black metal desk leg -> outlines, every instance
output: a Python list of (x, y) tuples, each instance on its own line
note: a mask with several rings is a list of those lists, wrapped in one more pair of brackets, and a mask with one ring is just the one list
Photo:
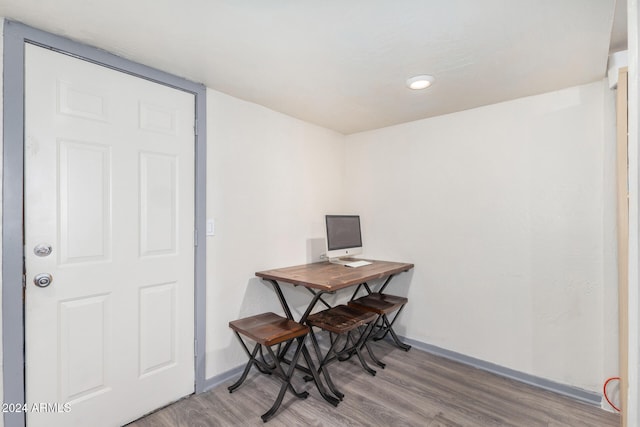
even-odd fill
[(393, 274), (389, 276), (388, 277), (384, 283), (381, 287), (378, 292), (381, 293), (383, 293), (385, 288), (386, 288), (389, 283), (394, 276)]
[(273, 286), (274, 290), (276, 293), (283, 309), (288, 319), (294, 320), (290, 309), (288, 305), (280, 287), (280, 286), (277, 281), (273, 280), (268, 280)]

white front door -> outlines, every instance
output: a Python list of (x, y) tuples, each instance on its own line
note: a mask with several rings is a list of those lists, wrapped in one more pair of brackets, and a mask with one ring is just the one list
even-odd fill
[[(26, 412), (28, 426), (118, 426), (194, 392), (194, 95), (62, 54), (27, 44), (25, 71), (25, 247), (26, 278), (25, 303)], [(51, 275), (51, 283), (46, 287), (35, 286), (34, 279), (38, 274)]]

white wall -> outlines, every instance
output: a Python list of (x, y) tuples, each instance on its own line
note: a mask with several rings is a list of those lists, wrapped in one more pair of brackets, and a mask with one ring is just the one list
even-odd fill
[(615, 262), (615, 216), (613, 95), (601, 82), (346, 137), (347, 207), (362, 214), (367, 256), (415, 262), (414, 278), (394, 285), (394, 292), (408, 292), (409, 303), (400, 321), (399, 331), (408, 337), (526, 373), (597, 392), (606, 377), (617, 374), (617, 307), (611, 305), (617, 294)]
[[(323, 234), (322, 213), (331, 210), (339, 210), (343, 204), (342, 191), (344, 164), (344, 136), (273, 111), (208, 89), (207, 94), (208, 137), (207, 150), (207, 216), (215, 219), (215, 235), (207, 239), (207, 379), (245, 363), (246, 357), (227, 325), (230, 320), (266, 311), (283, 312), (270, 285), (253, 276), (256, 271), (317, 261), (322, 250), (318, 245)], [(294, 287), (284, 287), (284, 291), (297, 302)], [(300, 304), (309, 300), (308, 295), (300, 295)]]

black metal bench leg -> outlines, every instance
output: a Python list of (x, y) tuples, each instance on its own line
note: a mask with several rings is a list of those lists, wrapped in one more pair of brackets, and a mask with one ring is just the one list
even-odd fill
[[(353, 337), (352, 331), (348, 332), (347, 337), (347, 341), (343, 350), (335, 353), (338, 360), (342, 362), (350, 359), (354, 353), (356, 354), (364, 370), (373, 376), (376, 376), (376, 371), (370, 367), (362, 355), (361, 349), (365, 347), (371, 358), (371, 360), (383, 369), (387, 366), (377, 358), (368, 344), (370, 338), (376, 322), (374, 321), (367, 325), (363, 332), (359, 327), (357, 332), (361, 333), (356, 341)], [(349, 342), (353, 345), (347, 349)]]
[(391, 336), (396, 345), (400, 348), (405, 351), (409, 351), (411, 349), (411, 345), (405, 343), (400, 340), (393, 329), (389, 329), (389, 333)]
[(297, 362), (303, 348), (305, 336), (297, 338), (298, 344), (286, 375), (280, 363), (270, 347), (266, 347), (275, 364), (275, 371), (279, 374), (278, 376), (283, 382), (275, 402), (269, 410), (261, 416), (263, 422), (267, 422), (270, 418), (274, 416), (282, 402), (282, 401), (287, 389), (291, 389), (296, 396), (301, 398), (305, 398), (308, 396), (308, 392), (297, 393), (291, 384), (291, 379), (296, 368)]
[(375, 326), (379, 329), (378, 330), (374, 335), (372, 339), (375, 341), (377, 341), (381, 340), (385, 338), (389, 331), (389, 324), (387, 316), (385, 314), (381, 314), (383, 315), (380, 315), (380, 324)]
[[(277, 374), (283, 378), (287, 378), (288, 374), (285, 374), (281, 363), (286, 363), (295, 370), (301, 367), (297, 363), (299, 355), (293, 360), (286, 360), (285, 355), (280, 352), (280, 348), (275, 354), (272, 349), (268, 349), (272, 360), (275, 360), (273, 369)], [(298, 392), (289, 381), (289, 389), (296, 397), (304, 399), (308, 397), (308, 392), (304, 391), (302, 392)], [(290, 344), (294, 341), (292, 340), (287, 343)], [(294, 353), (298, 351), (298, 347)], [(291, 372), (291, 377), (293, 374)]]
[[(336, 338), (335, 340), (331, 339), (331, 345), (324, 358), (322, 356), (319, 344), (316, 337), (312, 329), (310, 333), (314, 349), (316, 353), (319, 363), (317, 371), (318, 375), (321, 373), (325, 380), (329, 389), (339, 400), (343, 400), (344, 394), (338, 390), (332, 380), (328, 371), (325, 367), (327, 365), (330, 358), (332, 354), (333, 350), (337, 343), (338, 339)], [(305, 376), (305, 380), (310, 380), (311, 378)]]
[(329, 403), (334, 406), (338, 406), (340, 400), (335, 397), (330, 395), (326, 390), (319, 377), (312, 359), (308, 350), (305, 345), (302, 350), (302, 354), (304, 358), (310, 373), (315, 384), (322, 397)]
[(373, 351), (369, 343), (370, 340), (377, 323), (378, 318), (376, 321), (372, 322), (367, 326), (363, 332), (364, 338), (359, 348), (361, 349), (365, 347), (370, 357), (374, 363), (383, 369), (386, 367), (386, 364), (379, 360)]
[[(365, 347), (370, 357), (375, 364), (384, 369), (387, 366), (377, 358), (370, 346), (369, 343), (378, 319), (377, 319), (366, 326), (362, 332), (359, 327), (358, 330), (360, 334), (358, 341), (353, 343), (354, 345), (348, 356), (349, 357), (339, 358), (340, 361), (348, 360), (353, 353), (357, 353), (362, 360), (361, 351)], [(369, 368), (368, 364), (364, 363), (363, 368), (372, 375), (376, 374), (375, 370)]]
[[(256, 357), (258, 351), (261, 345), (260, 344), (256, 344), (251, 354), (244, 343), (240, 338), (240, 341), (242, 344), (249, 357), (249, 361), (248, 361), (240, 378), (235, 383), (228, 387), (229, 392), (231, 393), (239, 387), (246, 379), (251, 368), (255, 364), (259, 367)], [(265, 372), (266, 374), (270, 374), (270, 372)]]
[[(361, 349), (366, 343), (366, 341), (369, 335), (369, 331), (373, 328), (369, 324), (365, 329), (360, 335), (357, 341), (352, 341), (353, 338), (350, 331), (348, 334), (347, 339), (351, 339), (353, 344), (353, 351), (357, 356), (364, 370), (373, 376), (376, 376), (376, 371), (370, 367), (362, 355)], [(378, 359), (371, 358), (375, 360)]]
[(385, 363), (379, 360), (372, 350), (368, 342), (369, 341), (365, 341), (364, 345), (367, 350), (368, 353), (373, 362), (381, 368), (383, 369), (387, 366), (386, 365)]
[(377, 372), (368, 365), (366, 361), (363, 357), (360, 351), (361, 350), (357, 348), (355, 351), (356, 354), (364, 370), (370, 374), (370, 375), (375, 376)]
[(397, 335), (393, 329), (393, 325), (400, 314), (404, 307), (403, 305), (396, 313), (392, 321), (390, 323), (386, 314), (381, 314), (382, 321), (380, 327), (379, 325), (380, 330), (374, 335), (373, 340), (378, 341), (385, 338), (387, 334), (390, 334), (396, 346), (400, 348), (405, 351), (409, 351), (411, 348), (411, 346), (402, 342)]
[(256, 364), (255, 362), (256, 367), (260, 372), (264, 374), (269, 375), (272, 373), (275, 368), (274, 362), (268, 363), (264, 355), (263, 350), (264, 346), (261, 345), (259, 351), (260, 355), (260, 359), (259, 360), (256, 356)]

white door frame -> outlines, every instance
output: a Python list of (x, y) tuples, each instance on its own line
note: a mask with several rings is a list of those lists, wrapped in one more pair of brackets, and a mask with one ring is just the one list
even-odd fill
[[(206, 168), (206, 88), (202, 85), (133, 62), (101, 50), (12, 21), (5, 20), (3, 61), (4, 73), (3, 98), (2, 243), (2, 343), (4, 404), (25, 404), (24, 313), (23, 289), (24, 283), (23, 183), (24, 179), (24, 43), (31, 43), (158, 83), (194, 94), (195, 100), (195, 224), (194, 273), (195, 283), (194, 350), (195, 393), (203, 392), (205, 387), (205, 291), (206, 287), (205, 276)], [(4, 427), (24, 426), (26, 421), (24, 412), (4, 412)]]

